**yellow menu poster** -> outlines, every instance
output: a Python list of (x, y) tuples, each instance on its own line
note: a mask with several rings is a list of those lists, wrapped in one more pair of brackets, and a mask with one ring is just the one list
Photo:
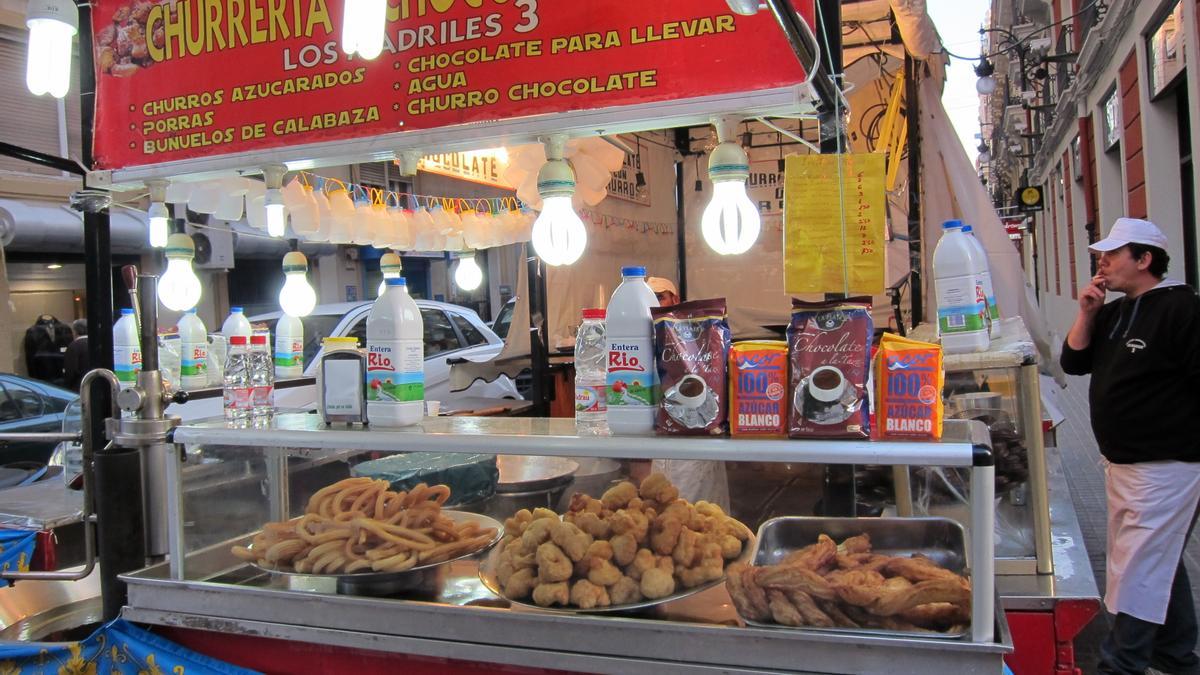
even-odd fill
[(787, 157), (785, 165), (784, 236), (785, 291), (792, 294), (811, 293), (836, 293), (878, 295), (884, 292), (886, 203), (884, 155), (879, 154), (848, 154), (844, 155), (796, 155)]

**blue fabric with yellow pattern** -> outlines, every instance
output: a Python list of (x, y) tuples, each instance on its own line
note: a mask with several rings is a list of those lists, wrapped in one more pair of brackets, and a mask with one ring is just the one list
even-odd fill
[(102, 627), (80, 643), (8, 643), (0, 646), (0, 675), (257, 675), (257, 671), (243, 669), (197, 653), (162, 637), (148, 632), (121, 619), (117, 619)]
[[(0, 569), (4, 572), (27, 571), (35, 549), (37, 530), (0, 529)], [(10, 585), (11, 581), (5, 580), (4, 585)]]

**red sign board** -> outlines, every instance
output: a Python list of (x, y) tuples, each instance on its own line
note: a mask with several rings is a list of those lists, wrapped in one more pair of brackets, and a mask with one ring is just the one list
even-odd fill
[[(95, 133), (96, 169), (115, 169), (327, 141), (353, 139), (567, 111), (598, 109), (785, 87), (803, 82), (805, 76), (770, 11), (748, 17), (734, 15), (723, 0), (389, 0), (386, 50), (372, 62), (344, 54), (340, 48), (342, 0), (92, 0), (98, 86)], [(795, 0), (802, 16), (812, 25), (813, 0)]]

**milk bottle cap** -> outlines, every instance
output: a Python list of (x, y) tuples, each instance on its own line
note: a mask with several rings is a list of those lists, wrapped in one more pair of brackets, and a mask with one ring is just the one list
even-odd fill
[(621, 271), (623, 277), (644, 277), (646, 274), (646, 269), (642, 266), (630, 266), (626, 267), (622, 267)]
[(406, 286), (406, 279), (403, 277), (397, 277), (395, 278), (389, 278), (385, 280), (386, 286)]
[(954, 229), (963, 227), (963, 222), (960, 220), (954, 219), (956, 220), (948, 220), (944, 222), (942, 226), (944, 230)]

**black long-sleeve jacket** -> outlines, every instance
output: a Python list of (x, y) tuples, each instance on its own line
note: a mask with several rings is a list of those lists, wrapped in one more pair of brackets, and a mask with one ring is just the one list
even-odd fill
[(1092, 374), (1089, 393), (1092, 427), (1101, 453), (1111, 462), (1121, 464), (1167, 460), (1200, 462), (1200, 298), (1192, 288), (1175, 282), (1167, 282), (1135, 298), (1124, 298), (1108, 303), (1098, 311), (1090, 345), (1085, 350), (1074, 350), (1065, 341), (1060, 362), (1065, 372), (1073, 375)]

